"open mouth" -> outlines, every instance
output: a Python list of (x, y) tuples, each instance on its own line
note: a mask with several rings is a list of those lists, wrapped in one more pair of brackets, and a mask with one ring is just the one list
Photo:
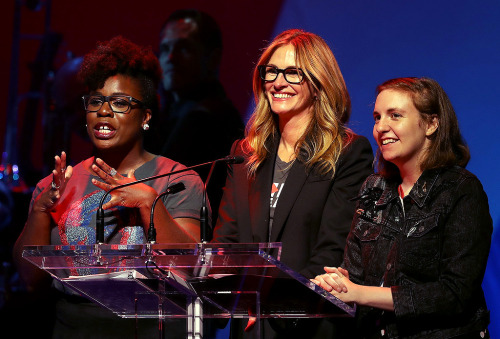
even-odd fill
[(108, 139), (112, 137), (116, 132), (115, 128), (109, 124), (105, 123), (99, 123), (94, 126), (94, 134), (96, 138), (101, 139)]

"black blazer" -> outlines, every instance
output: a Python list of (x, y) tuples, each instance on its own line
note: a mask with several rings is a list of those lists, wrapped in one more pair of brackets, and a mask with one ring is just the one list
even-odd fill
[[(372, 172), (373, 154), (371, 146), (365, 137), (354, 135), (350, 144), (346, 146), (338, 161), (334, 178), (329, 175), (318, 175), (313, 171), (307, 172), (304, 164), (297, 160), (291, 168), (275, 209), (271, 238), (271, 242), (282, 242), (281, 260), (284, 264), (301, 273), (308, 278), (324, 273), (324, 266), (340, 266), (347, 237), (354, 214), (355, 203), (351, 199), (356, 197), (363, 182)], [(229, 169), (219, 212), (219, 217), (214, 232), (214, 242), (237, 242), (242, 243), (267, 242), (268, 234), (271, 189), (275, 162), (279, 139), (272, 143), (271, 155), (262, 164), (254, 178), (249, 179), (247, 175), (247, 167), (243, 165), (233, 165)], [(242, 140), (233, 143), (231, 154), (245, 156), (242, 147)]]

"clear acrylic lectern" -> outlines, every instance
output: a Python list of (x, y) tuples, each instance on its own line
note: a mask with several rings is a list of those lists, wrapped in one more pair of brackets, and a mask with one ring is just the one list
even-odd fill
[(109, 309), (119, 316), (125, 318), (159, 318), (161, 338), (162, 322), (167, 318), (188, 318), (187, 338), (202, 338), (202, 318), (241, 318), (256, 317), (257, 319), (274, 317), (285, 318), (298, 318), (354, 316), (356, 307), (344, 303), (280, 262), (281, 243), (223, 244), (200, 243), (196, 244), (166, 244), (114, 245), (102, 244), (75, 246), (26, 246), (23, 253), (24, 258), (51, 274), (57, 280), (93, 301)]

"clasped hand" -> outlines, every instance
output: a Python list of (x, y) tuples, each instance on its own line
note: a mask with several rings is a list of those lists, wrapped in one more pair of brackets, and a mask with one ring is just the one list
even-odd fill
[(324, 267), (326, 273), (317, 276), (313, 279), (311, 281), (321, 287), (325, 290), (341, 300), (345, 302), (349, 302), (353, 301), (351, 295), (354, 289), (355, 285), (349, 279), (349, 275), (348, 271), (340, 267), (337, 268), (333, 267)]

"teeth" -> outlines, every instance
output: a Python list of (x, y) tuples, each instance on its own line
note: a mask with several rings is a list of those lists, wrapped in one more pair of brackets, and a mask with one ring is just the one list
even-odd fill
[(382, 141), (382, 144), (385, 145), (391, 143), (393, 143), (397, 141), (396, 139), (386, 139)]
[(102, 133), (111, 133), (111, 129), (107, 126), (100, 126), (99, 128), (99, 132)]
[(292, 95), (284, 93), (275, 93), (272, 95), (276, 98), (287, 98), (292, 97)]

